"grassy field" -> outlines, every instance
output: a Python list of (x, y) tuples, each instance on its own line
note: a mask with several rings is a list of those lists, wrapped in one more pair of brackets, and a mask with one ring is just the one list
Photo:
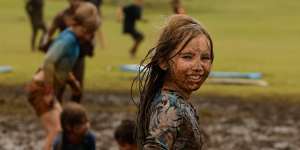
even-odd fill
[[(215, 54), (214, 71), (262, 72), (266, 81), (271, 85), (267, 87), (243, 86), (235, 86), (213, 85), (206, 84), (199, 92), (205, 94), (226, 95), (243, 97), (247, 97), (255, 95), (293, 95), (299, 98), (300, 82), (300, 67), (296, 67), (300, 62), (300, 47), (299, 43), (300, 24), (299, 15), (300, 1), (296, 0), (283, 1), (277, 0), (254, 0), (250, 1), (230, 0), (187, 0), (183, 2), (186, 8), (188, 14), (200, 20), (209, 30), (213, 38), (215, 45)], [(155, 42), (159, 28), (163, 23), (165, 17), (172, 14), (167, 1), (152, 0), (146, 0), (146, 4), (144, 18), (148, 19), (149, 23), (139, 23), (138, 28), (146, 34), (146, 39), (142, 45), (136, 59), (130, 59), (128, 52), (132, 42), (129, 36), (122, 35), (121, 30), (121, 25), (115, 20), (115, 11), (116, 7), (112, 1), (105, 1), (103, 9), (104, 18), (103, 27), (106, 45), (105, 49), (101, 49), (98, 44), (96, 51), (96, 56), (87, 60), (86, 81), (86, 88), (90, 90), (109, 91), (129, 91), (133, 74), (120, 72), (118, 68), (121, 64), (139, 63), (147, 51)], [(42, 62), (44, 55), (38, 52), (32, 53), (29, 48), (29, 43), (31, 30), (29, 24), (24, 8), (24, 1), (18, 0), (0, 0), (0, 65), (10, 65), (14, 68), (14, 72), (7, 74), (0, 74), (0, 85), (22, 85), (29, 80), (36, 69)], [(45, 15), (48, 25), (56, 13), (67, 5), (65, 0), (46, 0)]]

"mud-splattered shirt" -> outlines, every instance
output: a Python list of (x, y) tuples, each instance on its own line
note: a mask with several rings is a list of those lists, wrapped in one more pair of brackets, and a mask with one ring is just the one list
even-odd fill
[(200, 128), (199, 128), (197, 112), (189, 102), (185, 100), (177, 93), (173, 91), (166, 90), (162, 90), (155, 98), (151, 106), (151, 114), (149, 126), (147, 136), (142, 149), (148, 150), (152, 149), (159, 150), (197, 150), (201, 148), (200, 135)]

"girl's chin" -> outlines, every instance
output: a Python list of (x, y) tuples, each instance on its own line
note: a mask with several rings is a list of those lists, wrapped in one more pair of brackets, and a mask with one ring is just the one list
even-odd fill
[(201, 84), (193, 84), (195, 85), (191, 84), (188, 86), (189, 91), (193, 92), (194, 91), (198, 90), (201, 86)]

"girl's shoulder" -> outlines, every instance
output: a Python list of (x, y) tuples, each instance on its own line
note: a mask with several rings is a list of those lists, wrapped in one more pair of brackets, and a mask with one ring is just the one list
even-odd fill
[(158, 109), (161, 110), (167, 110), (171, 109), (176, 111), (178, 115), (179, 115), (185, 118), (189, 118), (192, 116), (196, 116), (197, 119), (197, 112), (193, 105), (186, 100), (184, 100), (184, 98), (175, 91), (167, 90), (163, 90), (156, 94), (156, 95), (152, 103), (152, 105), (151, 109), (154, 110)]
[(158, 93), (157, 93), (154, 99), (152, 104), (152, 108), (162, 107), (173, 108), (179, 110), (177, 111), (182, 111), (186, 109), (184, 108), (188, 106), (182, 96), (180, 96), (177, 92), (169, 90), (162, 90)]

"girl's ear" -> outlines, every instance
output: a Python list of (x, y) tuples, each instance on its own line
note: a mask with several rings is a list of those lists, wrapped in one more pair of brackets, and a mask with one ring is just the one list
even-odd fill
[(161, 58), (159, 62), (159, 66), (162, 70), (166, 71), (169, 67), (169, 65), (167, 61), (162, 59)]

